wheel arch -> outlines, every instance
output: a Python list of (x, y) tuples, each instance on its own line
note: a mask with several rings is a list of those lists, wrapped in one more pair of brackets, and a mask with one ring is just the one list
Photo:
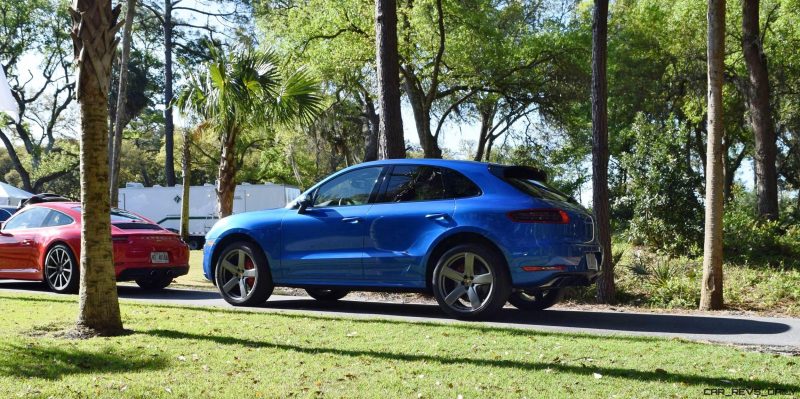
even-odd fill
[(48, 254), (55, 246), (60, 245), (66, 246), (69, 250), (75, 262), (75, 266), (78, 271), (80, 270), (80, 262), (79, 253), (75, 249), (67, 240), (59, 239), (55, 239), (43, 246), (44, 250), (40, 253), (39, 264), (40, 268), (39, 273), (40, 273), (41, 281), (45, 281), (45, 262)]
[(261, 251), (267, 260), (267, 267), (271, 268), (271, 262), (272, 258), (268, 252), (264, 250), (263, 246), (251, 235), (244, 231), (234, 231), (218, 239), (218, 240), (214, 245), (213, 251), (211, 255), (210, 270), (212, 278), (212, 283), (216, 284), (215, 279), (215, 273), (219, 257), (224, 249), (233, 242), (244, 241), (254, 245), (256, 249)]
[(433, 244), (424, 261), (426, 268), (425, 286), (427, 290), (432, 290), (432, 282), (433, 272), (440, 256), (454, 246), (468, 243), (484, 245), (488, 248), (497, 252), (503, 260), (503, 266), (510, 275), (509, 264), (508, 258), (506, 254), (498, 244), (483, 232), (474, 230), (458, 230), (450, 233), (441, 237)]

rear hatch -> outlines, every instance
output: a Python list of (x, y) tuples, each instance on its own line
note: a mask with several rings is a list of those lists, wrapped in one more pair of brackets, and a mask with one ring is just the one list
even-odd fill
[(489, 165), (491, 173), (518, 190), (535, 199), (534, 211), (551, 209), (564, 211), (567, 217), (555, 223), (560, 226), (556, 228), (562, 237), (574, 242), (590, 242), (594, 240), (595, 234), (595, 227), (592, 215), (573, 198), (548, 184), (546, 174), (542, 171), (531, 167), (517, 166)]
[(114, 243), (115, 257), (117, 266), (161, 266), (184, 265), (188, 264), (188, 249), (178, 235), (138, 216), (127, 212), (114, 209), (112, 213), (112, 239)]

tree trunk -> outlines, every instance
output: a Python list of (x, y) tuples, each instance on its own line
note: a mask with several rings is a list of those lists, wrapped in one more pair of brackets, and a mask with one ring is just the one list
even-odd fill
[(77, 323), (79, 331), (105, 335), (117, 335), (123, 331), (117, 295), (110, 221), (108, 153), (108, 96), (113, 58), (117, 42), (115, 36), (120, 27), (116, 22), (120, 12), (119, 6), (112, 9), (110, 0), (74, 0), (70, 9), (73, 23), (72, 34), (78, 67), (77, 97), (80, 104), (81, 120), (80, 160), (82, 233), (81, 238), (79, 312)]
[(722, 241), (723, 191), (722, 139), (724, 131), (722, 91), (723, 87), (725, 23), (725, 0), (708, 0), (708, 39), (707, 58), (708, 90), (707, 149), (705, 216), (703, 275), (702, 279), (700, 309), (706, 310), (723, 309), (723, 245)]
[(130, 52), (132, 32), (132, 25), (135, 14), (136, 0), (127, 0), (127, 8), (125, 17), (121, 59), (120, 64), (119, 83), (117, 95), (116, 112), (114, 123), (111, 157), (110, 194), (112, 206), (118, 206), (119, 200), (119, 175), (122, 140), (122, 132), (126, 123), (124, 122), (127, 97), (128, 67)]
[(425, 158), (442, 158), (442, 152), (437, 140), (431, 132), (431, 124), (430, 109), (425, 102), (425, 93), (421, 92), (407, 77), (405, 81), (405, 86), (414, 117), (415, 125), (423, 152)]
[(376, 33), (378, 88), (378, 100), (380, 113), (379, 128), (379, 156), (384, 159), (393, 158), (405, 158), (406, 154), (402, 122), (399, 83), (399, 64), (397, 30), (397, 9), (395, 0), (376, 0)]
[(189, 223), (190, 211), (189, 207), (190, 201), (191, 170), (190, 165), (190, 144), (191, 136), (188, 129), (184, 129), (183, 137), (182, 170), (182, 201), (181, 210), (180, 233), (181, 237), (185, 242), (189, 243)]
[(608, 164), (609, 160), (607, 112), (607, 34), (608, 0), (595, 0), (593, 14), (592, 77), (592, 91), (591, 95), (592, 111), (592, 134), (593, 138), (592, 153), (593, 179), (593, 212), (603, 255), (600, 267), (601, 274), (597, 282), (597, 302), (609, 304), (615, 302), (615, 286), (613, 265), (611, 261), (612, 253), (611, 246), (609, 197), (608, 182)]
[(176, 181), (174, 166), (174, 126), (172, 102), (174, 94), (173, 91), (173, 56), (172, 52), (173, 42), (172, 3), (173, 0), (165, 0), (164, 23), (164, 48), (165, 54), (164, 58), (165, 74), (164, 90), (165, 144), (165, 169), (166, 185), (171, 187), (175, 185)]
[(235, 147), (237, 132), (234, 130), (223, 135), (222, 140), (222, 148), (220, 158), (220, 163), (218, 173), (218, 184), (217, 188), (219, 217), (222, 218), (229, 216), (233, 213), (233, 204), (236, 185), (236, 166)]
[(494, 120), (497, 108), (496, 103), (487, 109), (486, 107), (479, 107), (479, 111), (481, 119), (481, 123), (476, 153), (474, 160), (480, 162), (486, 157), (488, 161), (488, 155), (486, 155), (486, 149), (491, 133), (492, 128), (494, 124)]
[(776, 220), (779, 214), (778, 199), (776, 158), (777, 152), (776, 134), (770, 104), (770, 92), (767, 59), (763, 51), (760, 34), (759, 21), (759, 0), (743, 0), (742, 45), (745, 62), (749, 73), (749, 84), (746, 91), (751, 122), (755, 138), (755, 172), (758, 176), (756, 188), (758, 213), (760, 217), (771, 220)]
[(374, 104), (371, 98), (366, 93), (364, 104), (364, 113), (366, 117), (365, 130), (364, 128), (365, 140), (365, 145), (364, 162), (373, 161), (377, 160), (379, 152), (380, 122), (380, 118), (376, 112)]

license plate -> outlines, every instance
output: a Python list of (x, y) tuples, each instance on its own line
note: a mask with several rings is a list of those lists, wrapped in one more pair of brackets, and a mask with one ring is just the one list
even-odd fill
[(159, 264), (168, 263), (169, 261), (169, 256), (167, 252), (152, 252), (151, 255), (151, 263), (155, 264)]
[(592, 253), (588, 254), (586, 254), (587, 268), (590, 270), (598, 270), (598, 265), (596, 256)]

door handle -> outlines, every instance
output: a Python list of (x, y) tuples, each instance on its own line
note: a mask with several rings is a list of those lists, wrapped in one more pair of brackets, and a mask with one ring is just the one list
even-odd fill
[(21, 241), (21, 245), (25, 246), (29, 246), (33, 244), (33, 240), (27, 239)]
[(362, 219), (361, 217), (345, 217), (341, 219), (342, 221), (343, 222), (353, 224), (359, 223)]
[(434, 213), (432, 214), (428, 214), (424, 216), (428, 219), (435, 220), (442, 220), (446, 218), (447, 216), (447, 214), (441, 213)]

